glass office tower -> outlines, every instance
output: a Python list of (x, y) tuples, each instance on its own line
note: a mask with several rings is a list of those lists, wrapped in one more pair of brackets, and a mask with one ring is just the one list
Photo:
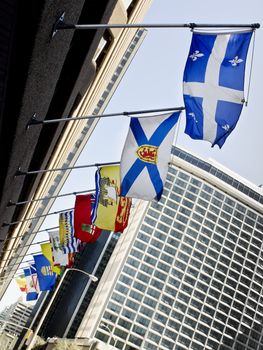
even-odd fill
[(173, 155), (163, 195), (159, 202), (149, 202), (137, 201), (129, 227), (118, 242), (116, 249), (103, 278), (78, 331), (77, 337), (95, 337), (118, 348), (127, 350), (136, 349), (158, 350), (173, 349), (179, 350), (234, 349), (263, 349), (262, 331), (263, 311), (263, 256), (262, 252), (263, 230), (263, 196), (262, 189), (250, 183), (217, 164), (201, 160), (193, 155), (178, 148), (173, 148)]

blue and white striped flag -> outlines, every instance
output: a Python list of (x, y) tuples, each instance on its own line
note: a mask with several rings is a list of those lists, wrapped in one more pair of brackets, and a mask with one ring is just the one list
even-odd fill
[(80, 241), (75, 237), (74, 236), (74, 212), (72, 209), (71, 211), (67, 211), (60, 213), (59, 218), (59, 230), (60, 242), (63, 249), (64, 254), (78, 252), (78, 246)]
[(244, 99), (244, 85), (245, 67), (248, 49), (252, 34), (252, 31), (219, 34), (211, 33), (193, 33), (191, 45), (184, 73), (184, 99), (186, 111), (186, 126), (185, 133), (194, 139), (200, 139), (208, 141), (212, 144), (212, 148), (216, 143), (221, 149), (226, 139), (236, 126), (243, 107)]

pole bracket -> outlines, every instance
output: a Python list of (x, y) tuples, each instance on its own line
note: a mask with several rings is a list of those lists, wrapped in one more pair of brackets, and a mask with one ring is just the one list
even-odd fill
[(31, 127), (29, 126), (43, 124), (43, 121), (38, 120), (36, 116), (38, 115), (35, 113), (34, 113), (31, 118), (27, 124), (26, 129), (28, 129)]
[(65, 14), (65, 12), (63, 12), (56, 20), (53, 26), (52, 30), (51, 39), (55, 36), (58, 31), (58, 30), (63, 29), (75, 29), (75, 25), (73, 24), (68, 24), (64, 22)]
[(15, 177), (20, 176), (28, 174), (27, 173), (23, 171), (21, 171), (21, 167), (19, 167), (16, 172), (15, 175)]

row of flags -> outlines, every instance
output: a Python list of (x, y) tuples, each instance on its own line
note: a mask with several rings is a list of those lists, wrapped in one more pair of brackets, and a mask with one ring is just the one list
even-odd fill
[(55, 266), (53, 261), (52, 254), (52, 249), (51, 245), (49, 242), (41, 244), (42, 254), (33, 255), (34, 263), (30, 264), (28, 268), (24, 268), (22, 273), (15, 279), (21, 291), (26, 293), (26, 300), (29, 301), (37, 300), (39, 295), (40, 291), (45, 291), (52, 290), (54, 286), (56, 281), (56, 277), (61, 274), (61, 266)]
[[(95, 193), (76, 196), (74, 210), (62, 212), (59, 216), (59, 230), (49, 232), (50, 242), (41, 244), (42, 254), (34, 255), (34, 264), (24, 270), (24, 274), (16, 279), (21, 290), (27, 293), (27, 300), (33, 300), (37, 298), (39, 291), (51, 290), (54, 286), (57, 277), (64, 268), (71, 267), (74, 262), (74, 254), (78, 252), (82, 243), (95, 243), (103, 230), (121, 233), (127, 227), (132, 203), (132, 198), (136, 198), (150, 201), (154, 199), (158, 201), (161, 197), (167, 174), (173, 140), (180, 112), (175, 112), (151, 117), (131, 118), (128, 133), (122, 153), (120, 165), (99, 167), (95, 175), (95, 181), (96, 189)], [(213, 146), (217, 144), (221, 148), (226, 140), (237, 124), (244, 102), (244, 82), (246, 58), (253, 30), (243, 32), (227, 33), (200, 33), (194, 32), (188, 57), (185, 68), (183, 85), (186, 116), (186, 127), (185, 131), (191, 138), (209, 141)]]
[[(239, 119), (244, 102), (244, 87), (245, 67), (248, 50), (253, 30), (248, 30), (243, 32), (221, 33), (193, 32), (192, 40), (189, 53), (184, 72), (183, 85), (186, 120), (185, 133), (194, 139), (208, 140), (213, 146), (217, 144), (221, 148), (229, 135), (234, 129)], [(180, 112), (152, 117), (131, 118), (129, 130), (121, 157), (121, 196), (125, 196), (147, 200), (160, 199), (167, 173), (173, 139)]]
[[(77, 195), (75, 199), (75, 209), (59, 213), (59, 230), (49, 231), (49, 242), (40, 244), (42, 253), (33, 256), (34, 264), (24, 269), (22, 274), (17, 277), (16, 281), (21, 291), (26, 293), (26, 301), (37, 300), (40, 291), (53, 290), (57, 276), (61, 275), (65, 268), (72, 267), (74, 263), (74, 256), (81, 248), (82, 243), (95, 243), (103, 230), (107, 230), (121, 233), (127, 227), (129, 214), (131, 206), (131, 199), (119, 197), (120, 191), (120, 172), (119, 165), (98, 170), (98, 174), (96, 176), (98, 185), (95, 193), (84, 195)], [(93, 224), (92, 217), (95, 210), (97, 214)], [(102, 211), (105, 204), (109, 211)]]

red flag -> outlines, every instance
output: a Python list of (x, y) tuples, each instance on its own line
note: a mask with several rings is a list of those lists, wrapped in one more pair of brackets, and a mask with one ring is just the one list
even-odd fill
[(96, 241), (100, 235), (102, 230), (91, 224), (91, 215), (92, 207), (94, 203), (95, 199), (94, 194), (89, 194), (87, 195), (78, 195), (76, 196), (74, 212), (74, 233), (75, 237), (84, 242), (92, 243)]
[(127, 226), (132, 202), (131, 198), (125, 197), (120, 197), (117, 214), (116, 216), (115, 225), (115, 232), (119, 232), (122, 233)]

